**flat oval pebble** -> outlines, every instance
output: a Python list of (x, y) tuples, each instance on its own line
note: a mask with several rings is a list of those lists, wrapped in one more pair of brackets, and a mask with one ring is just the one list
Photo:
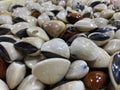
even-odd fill
[(78, 30), (83, 32), (88, 31), (95, 30), (93, 29), (97, 28), (97, 25), (91, 21), (92, 20), (88, 18), (84, 18), (84, 19), (77, 21), (74, 25)]
[(51, 85), (56, 83), (63, 79), (68, 70), (70, 65), (70, 61), (66, 59), (60, 58), (50, 58), (52, 59), (47, 59), (36, 64), (32, 69), (32, 74), (42, 82), (46, 84)]
[(77, 60), (75, 61), (71, 64), (71, 65), (69, 70), (66, 76), (66, 79), (80, 79), (84, 77), (89, 71), (89, 67), (88, 67), (86, 62), (82, 60)]

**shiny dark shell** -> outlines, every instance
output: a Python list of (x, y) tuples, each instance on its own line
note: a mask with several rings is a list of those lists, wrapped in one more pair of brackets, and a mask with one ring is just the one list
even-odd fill
[(5, 48), (1, 45), (0, 46), (0, 56), (6, 61), (10, 61), (10, 58), (8, 53)]
[(27, 27), (26, 29), (19, 30), (16, 34), (16, 36), (18, 36), (20, 38), (24, 37), (28, 37), (27, 31)]
[(14, 25), (16, 23), (23, 22), (27, 22), (25, 20), (19, 17), (15, 17), (14, 19), (13, 17), (13, 21)]
[(79, 10), (83, 11), (85, 8), (86, 7), (82, 4), (78, 2), (77, 2), (76, 6), (76, 10), (79, 11)]
[(92, 2), (90, 5), (92, 8), (101, 3), (100, 1), (94, 1), (96, 2)]
[(67, 21), (72, 24), (73, 24), (82, 19), (83, 18), (80, 14), (76, 13), (68, 13), (67, 17), (66, 15)]
[(79, 37), (83, 37), (87, 38), (87, 34), (77, 34), (73, 36), (67, 40), (67, 43), (70, 45), (75, 39)]
[(111, 66), (114, 79), (118, 85), (119, 83), (120, 85), (120, 52), (118, 53), (116, 53), (113, 58), (112, 65), (113, 66)]
[(0, 38), (0, 42), (8, 42), (15, 43), (17, 41), (14, 39), (9, 37), (1, 36)]
[(79, 32), (75, 27), (71, 26), (69, 27), (68, 27), (60, 37), (61, 38), (65, 40), (66, 41), (72, 37), (73, 36), (79, 33)]
[(57, 10), (53, 10), (50, 12), (53, 12), (55, 16), (61, 11)]
[(10, 32), (10, 29), (0, 27), (0, 35), (4, 35)]
[(37, 10), (33, 9), (31, 15), (32, 16), (37, 18), (42, 14)]
[(102, 41), (106, 40), (110, 38), (108, 35), (100, 33), (96, 33), (91, 35), (90, 34), (89, 39), (97, 41)]
[(114, 21), (112, 24), (112, 26), (114, 26), (118, 29), (120, 29), (120, 21)]
[(18, 50), (24, 53), (25, 54), (32, 54), (38, 51), (38, 49), (34, 46), (26, 42), (18, 42), (14, 44), (14, 47)]
[(99, 28), (95, 30), (95, 32), (106, 33), (104, 32), (115, 31), (113, 29), (109, 28)]
[(11, 7), (13, 8), (11, 10), (13, 11), (15, 9), (24, 7), (21, 5), (17, 4)]
[(91, 13), (89, 12), (88, 12), (84, 14), (83, 17), (84, 18), (90, 18), (91, 17)]
[(66, 58), (64, 57), (63, 57), (57, 54), (51, 52), (45, 51), (41, 51), (41, 52), (45, 57), (50, 58)]

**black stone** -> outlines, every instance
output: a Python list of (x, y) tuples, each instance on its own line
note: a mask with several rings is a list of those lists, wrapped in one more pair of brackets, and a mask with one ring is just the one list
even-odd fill
[(106, 40), (110, 38), (109, 36), (101, 33), (96, 33), (92, 35), (89, 37), (89, 39), (97, 41), (102, 41)]
[(112, 70), (113, 76), (117, 84), (120, 84), (120, 52), (118, 52), (118, 53), (114, 55), (111, 68), (112, 68)]

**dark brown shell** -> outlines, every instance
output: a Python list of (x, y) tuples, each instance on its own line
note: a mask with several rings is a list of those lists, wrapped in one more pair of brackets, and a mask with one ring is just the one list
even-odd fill
[(6, 71), (7, 67), (5, 63), (1, 57), (0, 58), (0, 78), (5, 78), (6, 74)]

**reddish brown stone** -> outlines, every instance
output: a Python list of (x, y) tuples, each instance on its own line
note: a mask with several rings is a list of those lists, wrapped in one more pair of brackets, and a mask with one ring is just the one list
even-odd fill
[(83, 81), (86, 86), (88, 89), (89, 90), (100, 90), (105, 84), (107, 80), (107, 74), (101, 71), (91, 71), (93, 72), (89, 72), (86, 76)]
[(68, 22), (72, 24), (73, 24), (82, 19), (83, 18), (80, 14), (76, 13), (69, 13), (66, 18), (67, 18)]

